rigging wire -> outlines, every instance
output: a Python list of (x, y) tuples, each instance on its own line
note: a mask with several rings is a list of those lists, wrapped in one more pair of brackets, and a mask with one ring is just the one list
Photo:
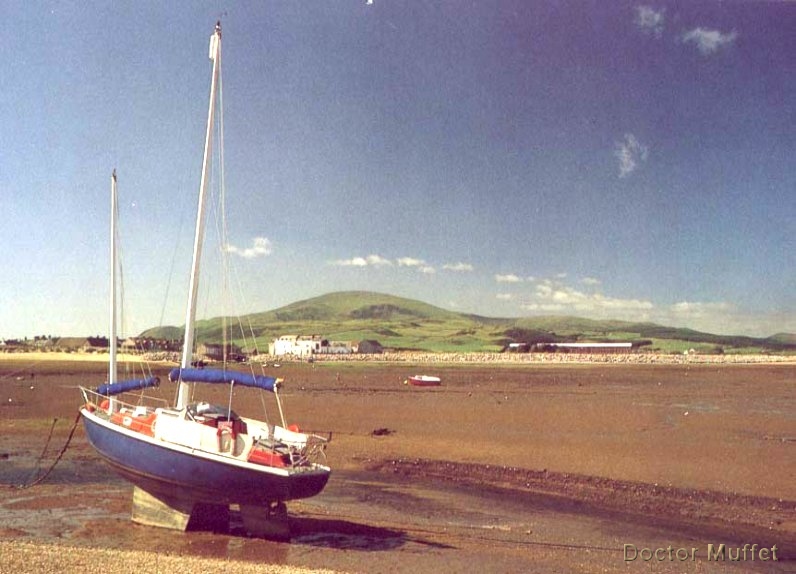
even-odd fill
[[(212, 180), (214, 184), (211, 192), (216, 201), (211, 203), (218, 245), (219, 265), (221, 272), (220, 282), (222, 308), (221, 317), (222, 342), (221, 349), (223, 370), (226, 370), (231, 359), (232, 342), (235, 338), (239, 338), (244, 348), (250, 346), (250, 341), (241, 318), (241, 312), (236, 297), (243, 299), (245, 304), (245, 297), (237, 266), (232, 264), (229, 243), (229, 229), (227, 213), (227, 200), (224, 153), (224, 125), (223, 80), (221, 69), (219, 67), (218, 86), (218, 111), (216, 117), (216, 143), (215, 167)], [(250, 322), (249, 329), (251, 333), (251, 346), (256, 349), (256, 338)], [(261, 394), (261, 402), (266, 420), (268, 422), (268, 412)], [(255, 373), (255, 368), (252, 362), (248, 362), (248, 369), (253, 376)], [(237, 321), (236, 335), (232, 335), (233, 326), (229, 320)], [(261, 364), (261, 374), (266, 374)], [(211, 297), (205, 297), (206, 305)]]
[[(212, 160), (207, 165), (210, 184), (208, 191), (211, 200), (208, 205), (215, 227), (217, 242), (217, 251), (209, 248), (206, 253), (217, 253), (219, 260), (216, 269), (222, 275), (215, 280), (202, 281), (199, 286), (203, 296), (198, 298), (202, 303), (202, 314), (206, 317), (217, 312), (218, 308), (214, 309), (213, 301), (221, 301), (221, 345), (222, 369), (226, 371), (231, 360), (232, 340), (239, 339), (245, 347), (249, 345), (249, 339), (237, 305), (238, 301), (232, 296), (232, 291), (243, 298), (242, 282), (235, 266), (231, 264), (231, 250), (228, 242), (229, 232), (226, 201), (226, 188), (224, 152), (224, 125), (223, 78), (220, 63), (220, 46), (216, 56), (219, 60), (217, 82), (217, 104), (214, 127), (216, 143)], [(253, 327), (249, 321), (248, 330), (251, 334), (251, 346), (257, 351), (257, 343)], [(255, 365), (250, 361), (247, 366), (253, 376), (255, 373)], [(261, 395), (266, 421), (269, 416)], [(237, 283), (229, 283), (234, 272)], [(193, 396), (196, 385), (191, 386), (190, 394)], [(237, 328), (229, 323), (237, 320)], [(265, 370), (261, 363), (260, 370), (265, 375)], [(220, 290), (219, 298), (215, 300), (215, 295)], [(237, 333), (232, 333), (233, 328)]]
[[(126, 326), (127, 319), (125, 311), (126, 307), (125, 302), (126, 298), (125, 289), (125, 279), (124, 275), (122, 233), (120, 228), (121, 219), (119, 216), (119, 204), (117, 201), (115, 207), (116, 211), (115, 216), (117, 223), (115, 231), (115, 242), (117, 255), (116, 262), (118, 267), (119, 315), (120, 330), (123, 334), (127, 331)], [(141, 373), (144, 378), (152, 376), (152, 369), (149, 361), (143, 360), (138, 363)], [(124, 361), (125, 374), (133, 377), (138, 369), (132, 367), (128, 361)], [(109, 333), (109, 345), (114, 344), (118, 345), (118, 340), (117, 333)], [(114, 299), (113, 304), (118, 304)]]
[[(225, 296), (222, 301), (232, 302), (232, 308), (222, 316), (222, 329), (224, 362), (227, 363), (229, 347), (228, 330), (231, 326), (226, 324), (227, 317), (233, 317), (237, 319), (239, 332), (244, 346), (248, 346), (249, 342), (241, 318), (240, 310), (234, 305), (234, 301), (227, 291), (231, 289), (229, 282), (231, 276), (230, 253), (228, 246), (228, 221), (226, 213), (226, 186), (224, 152), (224, 116), (223, 93), (223, 80), (221, 68), (219, 66), (218, 91), (219, 103), (218, 124), (219, 134), (218, 138), (219, 166), (221, 218), (221, 236), (220, 245), (222, 254), (223, 286)], [(233, 268), (237, 282), (238, 292), (244, 299), (242, 285), (236, 268)], [(249, 327), (251, 332), (253, 346), (256, 350), (256, 340), (253, 329), (249, 320)], [(254, 367), (250, 365), (251, 374), (254, 374)]]

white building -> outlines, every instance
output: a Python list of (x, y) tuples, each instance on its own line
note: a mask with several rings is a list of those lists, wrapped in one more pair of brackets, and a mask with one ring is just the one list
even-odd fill
[(307, 336), (295, 335), (283, 335), (273, 341), (269, 346), (269, 354), (273, 356), (281, 356), (290, 355), (298, 357), (307, 357), (319, 354), (345, 354), (352, 353), (352, 348), (349, 343), (341, 342), (330, 342), (318, 335)]
[(321, 348), (321, 338), (315, 335), (311, 336), (283, 335), (273, 341), (269, 346), (269, 354), (276, 356), (292, 355), (300, 357), (310, 356)]

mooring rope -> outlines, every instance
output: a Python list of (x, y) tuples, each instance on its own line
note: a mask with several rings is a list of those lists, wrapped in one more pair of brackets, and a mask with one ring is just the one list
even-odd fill
[(54, 418), (51, 425), (47, 438), (40, 454), (31, 473), (29, 481), (32, 482), (39, 475), (41, 462), (42, 462), (49, 447), (50, 442), (52, 438), (55, 427), (58, 421), (58, 418)]
[[(1, 485), (7, 488), (20, 489), (26, 489), (37, 485), (43, 482), (51, 473), (62, 459), (68, 448), (79, 423), (82, 414), (79, 410), (65, 443), (52, 463), (46, 471), (35, 479), (29, 482), (17, 485), (11, 484), (7, 484)], [(43, 450), (36, 463), (37, 467), (35, 471), (37, 475), (40, 471), (38, 467), (46, 452), (53, 433), (55, 425), (58, 419), (56, 418), (53, 422), (51, 429)]]

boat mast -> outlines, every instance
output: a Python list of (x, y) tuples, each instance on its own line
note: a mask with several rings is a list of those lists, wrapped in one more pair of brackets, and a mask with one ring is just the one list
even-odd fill
[(109, 361), (108, 384), (115, 384), (117, 379), (117, 368), (116, 361), (117, 347), (116, 343), (117, 321), (116, 288), (117, 254), (117, 247), (116, 243), (117, 235), (116, 229), (117, 211), (117, 183), (116, 170), (114, 169), (112, 174), (111, 189), (110, 245), (110, 299), (109, 322)]
[[(181, 364), (182, 368), (189, 368), (192, 362), (194, 338), (194, 326), (196, 314), (196, 302), (198, 291), (198, 283), (205, 224), (204, 219), (206, 190), (209, 173), (212, 136), (221, 53), (221, 24), (217, 22), (214, 33), (211, 37), (209, 56), (213, 61), (213, 66), (204, 154), (200, 187), (193, 255), (193, 262), (191, 271), (188, 302), (186, 311), (184, 344)], [(189, 387), (187, 383), (180, 382), (176, 407), (180, 408), (184, 407), (188, 399)]]

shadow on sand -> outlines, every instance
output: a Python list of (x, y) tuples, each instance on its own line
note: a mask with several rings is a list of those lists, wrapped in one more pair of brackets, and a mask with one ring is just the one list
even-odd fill
[(452, 548), (448, 546), (414, 537), (409, 537), (405, 531), (391, 528), (372, 526), (344, 520), (332, 518), (291, 517), (291, 543), (346, 550), (369, 551), (380, 551), (393, 550), (401, 547), (410, 542), (427, 546), (442, 548)]

